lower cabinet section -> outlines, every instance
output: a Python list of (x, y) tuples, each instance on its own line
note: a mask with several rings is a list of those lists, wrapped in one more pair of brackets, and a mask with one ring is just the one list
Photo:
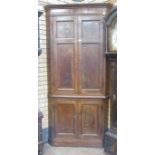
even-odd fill
[(52, 130), (49, 130), (49, 135), (50, 135), (49, 139), (51, 144), (57, 146), (87, 146), (102, 147), (103, 145), (103, 141), (104, 119), (104, 101), (100, 99), (52, 99), (49, 103), (49, 121), (49, 128)]

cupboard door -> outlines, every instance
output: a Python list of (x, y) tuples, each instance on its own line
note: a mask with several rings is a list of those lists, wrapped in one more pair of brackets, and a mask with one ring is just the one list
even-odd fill
[(86, 144), (89, 146), (102, 146), (103, 134), (103, 125), (104, 121), (103, 116), (103, 107), (104, 105), (102, 100), (89, 99), (85, 100), (84, 99), (79, 102), (79, 119), (78, 117), (79, 124), (78, 129), (79, 127), (78, 134), (81, 141), (81, 143)]
[(60, 17), (52, 17), (53, 29), (54, 30), (50, 32), (53, 33), (53, 38), (50, 40), (52, 41), (51, 46), (52, 51), (51, 56), (52, 62), (51, 60), (52, 70), (52, 74), (53, 78), (52, 85), (52, 93), (55, 94), (72, 94), (76, 93), (77, 86), (76, 63), (76, 53), (77, 49), (75, 40), (76, 38), (76, 22), (73, 16), (62, 16)]
[(103, 106), (103, 102), (100, 100), (90, 99), (92, 100), (89, 99), (85, 100), (80, 101), (79, 106), (79, 132), (81, 137), (88, 136), (97, 137), (101, 136), (101, 119), (102, 115), (101, 108), (102, 110), (101, 106)]
[(76, 105), (76, 101), (70, 100), (69, 100), (58, 99), (54, 100), (54, 132), (55, 133), (54, 136), (56, 138), (73, 138), (77, 136), (77, 114), (76, 109), (77, 109)]
[(91, 95), (100, 95), (104, 94), (104, 78), (105, 64), (103, 56), (103, 25), (102, 16), (82, 16), (78, 17), (78, 35), (79, 41), (78, 39), (79, 53), (79, 90), (80, 94)]

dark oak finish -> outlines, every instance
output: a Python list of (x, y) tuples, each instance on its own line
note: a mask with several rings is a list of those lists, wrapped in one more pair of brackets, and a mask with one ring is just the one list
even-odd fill
[(49, 140), (53, 146), (87, 146), (102, 147), (103, 143), (105, 123), (105, 114), (106, 85), (106, 72), (105, 41), (105, 26), (104, 17), (111, 5), (109, 4), (98, 4), (92, 5), (51, 5), (46, 7), (47, 21), (47, 27), (48, 31), (47, 35), (48, 39), (48, 45), (49, 79)]

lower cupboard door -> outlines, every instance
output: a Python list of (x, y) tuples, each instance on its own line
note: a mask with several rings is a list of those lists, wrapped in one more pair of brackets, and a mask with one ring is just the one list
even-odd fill
[(76, 101), (70, 100), (55, 100), (54, 107), (54, 137), (53, 142), (56, 144), (60, 143), (61, 144), (65, 144), (66, 141), (70, 141), (74, 140), (77, 136), (77, 108)]
[(102, 100), (97, 100), (93, 99), (89, 100), (88, 99), (86, 100), (81, 100), (79, 104), (79, 114), (78, 121), (79, 126), (78, 127), (79, 131), (78, 132), (79, 138), (82, 144), (88, 146), (102, 146), (103, 140), (103, 125), (104, 121), (103, 112), (103, 107), (104, 105)]

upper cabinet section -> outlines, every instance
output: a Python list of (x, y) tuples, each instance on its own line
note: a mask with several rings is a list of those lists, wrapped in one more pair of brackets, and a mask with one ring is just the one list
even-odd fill
[(106, 31), (106, 53), (109, 54), (116, 54), (117, 52), (117, 7), (114, 7), (110, 12), (106, 18), (106, 26), (107, 24)]
[(94, 4), (92, 5), (89, 4), (85, 5), (63, 5), (59, 6), (53, 5), (46, 7), (47, 23), (48, 46), (49, 78), (49, 95), (77, 95), (88, 96), (92, 95), (97, 96), (101, 96), (105, 95), (105, 79), (106, 73), (105, 51), (106, 47), (105, 46), (106, 38), (105, 34), (106, 24), (104, 19), (107, 13), (109, 12), (108, 9), (110, 10), (110, 4)]

